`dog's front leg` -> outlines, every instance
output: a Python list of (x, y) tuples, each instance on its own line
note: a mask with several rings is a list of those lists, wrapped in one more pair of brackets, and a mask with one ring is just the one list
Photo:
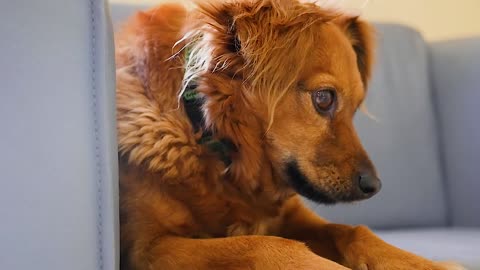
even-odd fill
[(346, 268), (334, 262), (320, 257), (307, 248), (303, 243), (278, 237), (266, 236), (240, 236), (234, 237), (207, 239), (192, 239), (176, 237), (167, 237), (159, 238), (152, 242), (149, 249), (142, 252), (134, 252), (131, 261), (133, 269), (190, 270), (221, 270), (225, 269), (232, 270), (243, 269), (274, 270), (346, 270)]
[(284, 237), (301, 241), (305, 243), (317, 254), (323, 257), (335, 261), (352, 269), (367, 270), (381, 269), (384, 270), (401, 270), (406, 269), (427, 270), (464, 269), (456, 264), (444, 264), (433, 262), (421, 257), (395, 247), (383, 241), (365, 226), (353, 226), (330, 223), (322, 219), (305, 206), (297, 196), (288, 201), (284, 208), (282, 224), (279, 230), (279, 234)]

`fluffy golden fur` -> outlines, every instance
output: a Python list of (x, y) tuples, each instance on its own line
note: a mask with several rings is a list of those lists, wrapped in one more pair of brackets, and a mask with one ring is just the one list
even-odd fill
[[(165, 4), (132, 17), (116, 36), (117, 88), (117, 104), (120, 168), (121, 268), (129, 269), (346, 269), (447, 269), (442, 266), (386, 244), (365, 227), (355, 227), (328, 223), (303, 206), (297, 191), (325, 203), (363, 199), (372, 196), (358, 190), (357, 173), (366, 171), (374, 176), (375, 171), (353, 128), (352, 117), (364, 98), (372, 63), (372, 31), (368, 23), (320, 7), (314, 4), (291, 0), (232, 0), (200, 2), (188, 9), (180, 4)], [(227, 167), (216, 154), (197, 142), (202, 133), (194, 131), (179, 96), (190, 81), (198, 83), (198, 91), (206, 95), (203, 110), (206, 129), (213, 131), (216, 138), (229, 140), (237, 147), (231, 155), (232, 163)], [(335, 108), (323, 115), (312, 104), (312, 94), (321, 88), (335, 91)], [(189, 60), (185, 60), (185, 47), (190, 51)]]

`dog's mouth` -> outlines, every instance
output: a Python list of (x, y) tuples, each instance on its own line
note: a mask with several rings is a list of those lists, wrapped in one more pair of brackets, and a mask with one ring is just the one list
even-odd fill
[(349, 183), (346, 183), (342, 191), (335, 187), (326, 186), (323, 189), (321, 185), (315, 183), (308, 178), (308, 176), (303, 173), (298, 163), (295, 159), (292, 159), (286, 163), (285, 169), (285, 173), (287, 177), (287, 180), (291, 187), (298, 193), (309, 199), (319, 203), (328, 204), (333, 204), (341, 202), (350, 202), (367, 199), (374, 195), (376, 192), (367, 193), (361, 192), (359, 188), (355, 186), (353, 182)]
[(318, 187), (315, 187), (308, 178), (300, 169), (297, 161), (293, 160), (294, 161), (289, 161), (286, 165), (286, 172), (289, 184), (301, 195), (309, 199), (319, 203), (328, 204), (334, 204), (338, 201), (334, 198), (327, 192), (322, 190)]

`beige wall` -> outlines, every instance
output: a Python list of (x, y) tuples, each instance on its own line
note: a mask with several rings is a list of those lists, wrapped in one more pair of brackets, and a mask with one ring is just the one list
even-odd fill
[(475, 35), (480, 36), (480, 0), (370, 0), (364, 11), (364, 16), (368, 19), (376, 21), (398, 22), (412, 26), (420, 30), (427, 39), (435, 40), (468, 37)]
[[(372, 21), (394, 22), (398, 22), (412, 26), (418, 29), (428, 40), (438, 40), (467, 37), (475, 35), (480, 36), (480, 0), (370, 0), (363, 10), (363, 16)], [(158, 3), (164, 0), (109, 0), (113, 3)], [(360, 6), (367, 0), (337, 0), (352, 6)]]

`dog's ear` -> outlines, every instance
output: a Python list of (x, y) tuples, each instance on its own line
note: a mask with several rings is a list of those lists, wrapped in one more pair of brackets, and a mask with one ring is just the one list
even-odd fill
[(221, 1), (198, 1), (196, 11), (188, 24), (186, 39), (192, 38), (193, 42), (196, 59), (196, 64), (209, 64), (209, 66), (202, 66), (202, 69), (209, 72), (221, 70), (233, 78), (241, 78), (241, 69), (243, 65), (243, 59), (241, 53), (241, 43), (238, 37), (237, 28), (235, 22), (235, 7)]
[(374, 30), (372, 26), (368, 23), (359, 19), (358, 17), (341, 17), (337, 21), (342, 29), (346, 34), (352, 45), (357, 57), (357, 63), (358, 67), (364, 86), (367, 87), (371, 75), (374, 58)]

